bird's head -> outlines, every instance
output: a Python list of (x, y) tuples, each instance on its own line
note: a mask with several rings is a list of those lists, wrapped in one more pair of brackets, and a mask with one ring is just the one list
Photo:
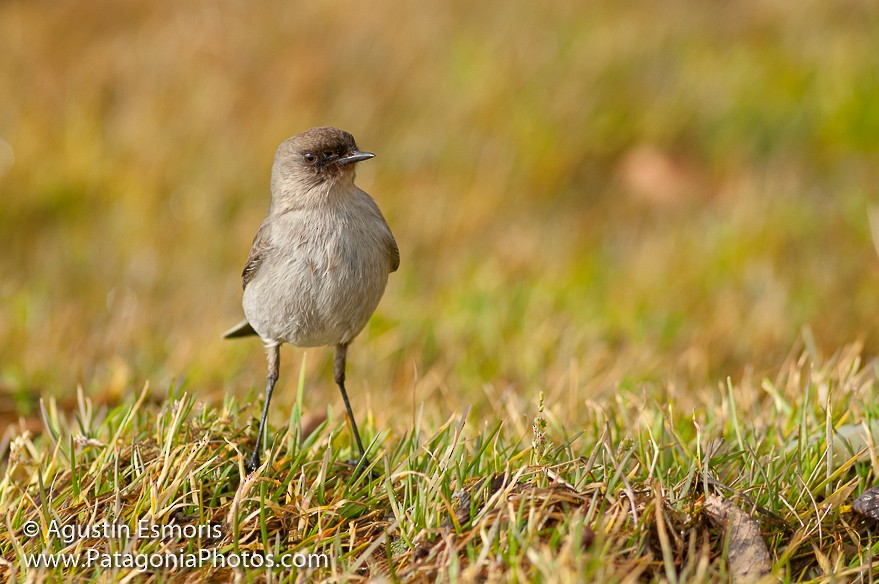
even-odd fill
[(286, 140), (279, 147), (276, 154), (272, 172), (272, 186), (273, 198), (286, 194), (285, 198), (296, 197), (300, 194), (304, 196), (318, 187), (327, 192), (335, 186), (353, 184), (355, 163), (375, 157), (372, 153), (359, 151), (353, 136), (349, 133), (333, 127), (319, 127), (305, 131)]

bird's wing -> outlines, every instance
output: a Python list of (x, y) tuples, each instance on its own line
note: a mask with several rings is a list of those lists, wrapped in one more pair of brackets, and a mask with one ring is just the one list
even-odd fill
[(383, 228), (384, 233), (382, 234), (386, 244), (388, 257), (390, 263), (389, 272), (394, 272), (399, 268), (400, 260), (400, 254), (398, 246), (391, 230), (383, 214), (374, 199), (364, 191), (358, 189), (359, 198), (360, 204), (367, 208), (365, 209), (375, 217)]
[(268, 221), (264, 221), (256, 233), (246, 264), (242, 273), (242, 287), (246, 288), (248, 284), (255, 276), (263, 260), (270, 248), (270, 225)]
[(399, 268), (400, 262), (400, 254), (398, 246), (392, 234), (390, 234), (390, 230), (387, 231), (390, 235), (389, 248), (389, 255), (391, 263), (390, 272), (395, 272)]
[[(270, 226), (265, 220), (256, 233), (246, 264), (242, 273), (242, 284), (244, 289), (255, 276), (265, 256), (270, 248), (269, 241)], [(223, 338), (235, 338), (257, 334), (250, 324), (247, 320), (244, 320), (223, 333)]]

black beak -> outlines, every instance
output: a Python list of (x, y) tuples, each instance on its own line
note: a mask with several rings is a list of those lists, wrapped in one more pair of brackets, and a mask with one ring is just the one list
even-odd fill
[(350, 153), (335, 160), (335, 163), (341, 166), (367, 160), (376, 156), (372, 153), (354, 150)]

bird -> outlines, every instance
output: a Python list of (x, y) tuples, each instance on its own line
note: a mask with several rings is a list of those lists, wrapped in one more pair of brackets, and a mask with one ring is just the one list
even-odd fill
[(260, 448), (273, 391), (279, 375), (281, 344), (286, 343), (300, 348), (334, 346), (334, 380), (342, 395), (351, 431), (360, 455), (357, 469), (369, 465), (345, 386), (346, 359), (349, 345), (364, 328), (383, 296), (389, 275), (400, 267), (400, 255), (397, 243), (380, 209), (372, 197), (355, 185), (355, 165), (375, 157), (373, 153), (359, 150), (352, 134), (334, 127), (317, 127), (302, 132), (282, 142), (276, 152), (271, 174), (271, 198), (267, 215), (256, 232), (242, 275), (244, 320), (224, 333), (224, 339), (258, 335), (266, 349), (268, 369), (264, 401), (255, 448), (244, 466), (249, 473), (260, 467)]

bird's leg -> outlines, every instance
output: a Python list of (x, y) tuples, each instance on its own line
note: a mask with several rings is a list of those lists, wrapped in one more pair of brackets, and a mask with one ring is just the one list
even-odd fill
[(274, 387), (279, 375), (280, 348), (280, 344), (275, 343), (266, 345), (268, 368), (267, 382), (263, 409), (255, 447), (250, 459), (245, 463), (245, 469), (249, 472), (255, 471), (260, 465), (260, 452), (271, 398)]
[(335, 381), (341, 392), (347, 412), (348, 419), (357, 445), (361, 456), (361, 460), (358, 466), (364, 469), (369, 463), (366, 457), (366, 452), (361, 440), (346, 390), (344, 385), (345, 377), (345, 370), (347, 351), (347, 344), (338, 344), (336, 348), (334, 363), (334, 375)]

